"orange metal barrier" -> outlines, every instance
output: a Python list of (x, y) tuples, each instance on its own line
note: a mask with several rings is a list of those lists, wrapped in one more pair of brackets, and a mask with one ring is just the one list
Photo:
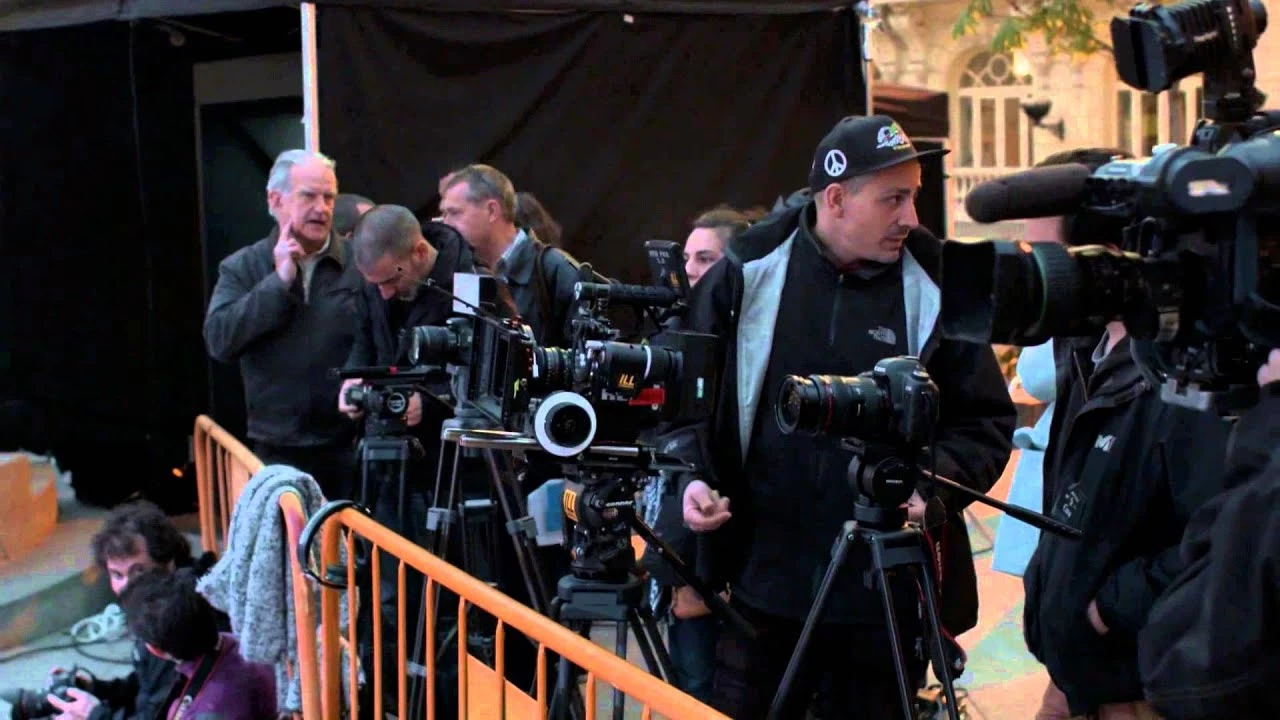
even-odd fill
[[(195, 421), (194, 448), (202, 548), (206, 551), (219, 552), (223, 549), (233, 508), (248, 480), (263, 467), (263, 463), (241, 442), (207, 416), (201, 415)], [(301, 673), (303, 719), (322, 717), (320, 681), (317, 674), (318, 662), (314, 593), (310, 579), (303, 575), (295, 552), (289, 552), (289, 560), (295, 609), (298, 664), (290, 672)], [(296, 548), (307, 521), (300, 499), (295, 493), (287, 492), (281, 495), (279, 503), (287, 534), (286, 548)], [(335, 607), (332, 623), (336, 626), (337, 612)]]
[[(725, 716), (634, 665), (449, 564), (357, 510), (346, 507), (323, 519), (321, 542), (322, 577), (332, 568), (339, 571), (339, 537), (346, 537), (346, 589), (326, 586), (321, 589), (323, 662), (322, 674), (327, 692), (336, 685), (341, 672), (339, 654), (328, 650), (338, 646), (337, 606), (342, 592), (348, 593), (348, 607), (356, 608), (356, 539), (363, 539), (371, 546), (367, 557), (372, 574), (370, 606), (374, 609), (372, 668), (364, 668), (373, 686), (374, 717), (383, 717), (384, 668), (382, 664), (381, 577), (384, 554), (396, 559), (397, 613), (395, 625), (398, 673), (397, 717), (420, 716), (424, 707), (410, 708), (408, 701), (407, 649), (418, 627), (419, 597), (407, 597), (407, 572), (411, 569), (425, 576), (426, 628), (422, 641), (430, 671), (426, 673), (425, 717), (435, 718), (437, 689), (435, 680), (436, 632), (434, 625), (436, 588), (447, 588), (458, 596), (458, 718), (523, 718), (545, 720), (548, 708), (546, 652), (557, 653), (585, 671), (585, 720), (597, 718), (597, 681), (603, 681), (643, 706), (643, 720), (659, 715), (673, 719), (728, 720)], [(537, 663), (538, 695), (536, 699), (504, 680), (504, 638), (509, 629), (522, 633), (538, 645)], [(467, 651), (468, 608), (480, 609), (496, 619), (494, 668)], [(357, 647), (356, 622), (348, 625), (348, 646)], [(345, 669), (353, 687), (358, 670), (354, 657)], [(326, 720), (337, 720), (336, 704), (325, 702)], [(357, 715), (357, 707), (350, 708), (351, 717)]]

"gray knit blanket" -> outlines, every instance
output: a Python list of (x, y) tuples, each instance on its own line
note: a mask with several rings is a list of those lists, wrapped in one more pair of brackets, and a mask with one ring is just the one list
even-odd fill
[[(239, 639), (241, 653), (246, 661), (275, 665), (279, 712), (302, 712), (300, 672), (290, 678), (286, 668), (297, 662), (296, 616), (289, 559), (296, 549), (288, 545), (285, 523), (279, 508), (279, 499), (286, 492), (297, 493), (306, 517), (313, 515), (326, 501), (316, 481), (309, 475), (289, 466), (271, 465), (265, 467), (250, 479), (233, 509), (226, 546), (220, 559), (198, 583), (197, 588), (212, 604), (229, 616), (233, 630)], [(345, 606), (340, 614), (346, 617)]]

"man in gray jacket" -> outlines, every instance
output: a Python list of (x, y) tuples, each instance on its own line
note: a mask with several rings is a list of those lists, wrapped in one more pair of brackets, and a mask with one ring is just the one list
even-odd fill
[(338, 186), (333, 161), (322, 154), (292, 149), (278, 155), (267, 181), (267, 207), (276, 224), (268, 236), (222, 260), (203, 329), (209, 354), (222, 362), (239, 362), (245, 390), (249, 441), (263, 462), (292, 465), (314, 476), (328, 498), (350, 497), (354, 481), (354, 422), (339, 413), (333, 401), (341, 382), (329, 376), (329, 369), (344, 366), (351, 349), (356, 325), (356, 299), (364, 282), (348, 258), (347, 241), (331, 232)]

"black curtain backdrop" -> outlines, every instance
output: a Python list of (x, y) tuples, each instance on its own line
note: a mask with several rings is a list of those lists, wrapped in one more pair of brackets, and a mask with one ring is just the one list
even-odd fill
[(188, 32), (180, 48), (172, 44), (168, 29), (149, 23), (104, 23), (0, 35), (0, 178), (0, 449), (53, 450), (64, 469), (71, 469), (78, 496), (91, 502), (111, 504), (134, 490), (179, 483), (168, 471), (184, 464), (194, 416), (206, 408), (207, 374), (201, 328), (204, 303), (198, 205), (192, 66), (195, 62), (293, 49), (298, 46), (297, 11), (275, 10), (202, 18), (201, 25), (220, 36)]
[(856, 19), (848, 12), (745, 16), (650, 14), (476, 14), (324, 6), (319, 12), (321, 147), (337, 159), (340, 188), (411, 208), (427, 217), (437, 210), (437, 179), (451, 168), (471, 162), (489, 162), (510, 176), (518, 189), (534, 192), (563, 225), (566, 249), (611, 276), (647, 283), (642, 241), (655, 238), (683, 240), (696, 213), (723, 201), (739, 206), (770, 205), (776, 196), (804, 185), (818, 139), (842, 116), (861, 111), (862, 85), (858, 63)]

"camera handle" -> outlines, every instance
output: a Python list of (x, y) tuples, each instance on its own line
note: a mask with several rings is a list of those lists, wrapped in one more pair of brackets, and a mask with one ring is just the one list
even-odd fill
[(1040, 530), (1049, 532), (1074, 541), (1082, 536), (1079, 530), (1040, 513), (995, 499), (924, 468), (919, 468), (921, 474), (936, 484), (1001, 511), (1016, 519)]
[(754, 641), (758, 636), (757, 631), (715, 591), (698, 577), (671, 546), (657, 536), (652, 529), (637, 516), (633, 508), (624, 509), (624, 518), (632, 530), (644, 540), (672, 569), (680, 579), (700, 595), (712, 613), (735, 626), (738, 631)]

